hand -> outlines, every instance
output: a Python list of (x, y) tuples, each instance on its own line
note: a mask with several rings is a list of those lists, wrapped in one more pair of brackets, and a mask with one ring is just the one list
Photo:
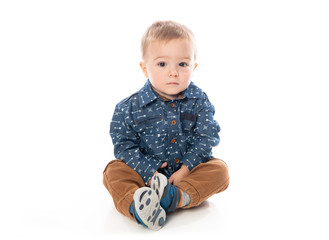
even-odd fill
[[(165, 168), (168, 164), (169, 163), (165, 162), (160, 166), (160, 170), (162, 168)], [(153, 176), (159, 172), (157, 171), (156, 171)]]
[[(165, 168), (168, 164), (169, 163), (165, 162), (159, 167), (161, 168)], [(153, 176), (157, 174), (159, 172), (157, 171), (156, 170), (152, 177), (151, 180), (153, 178)], [(148, 186), (150, 186), (151, 179), (150, 181), (148, 182)]]
[(184, 164), (183, 164), (180, 169), (173, 174), (169, 179), (169, 183), (174, 185), (178, 184), (181, 180), (189, 175), (190, 171), (186, 165)]

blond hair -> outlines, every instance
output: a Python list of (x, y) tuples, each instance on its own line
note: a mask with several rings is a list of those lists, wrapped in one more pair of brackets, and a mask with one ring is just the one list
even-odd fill
[(177, 23), (173, 21), (158, 21), (156, 22), (155, 22), (147, 29), (142, 38), (141, 45), (142, 58), (144, 59), (147, 49), (151, 42), (156, 40), (159, 41), (163, 41), (167, 42), (171, 40), (178, 39), (185, 39), (189, 41), (193, 44), (194, 48), (194, 59), (196, 59), (196, 45), (194, 35), (192, 31), (184, 25)]

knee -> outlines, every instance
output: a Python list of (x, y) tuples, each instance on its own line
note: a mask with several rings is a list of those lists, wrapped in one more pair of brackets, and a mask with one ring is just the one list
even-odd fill
[(120, 169), (122, 169), (123, 168), (125, 164), (123, 161), (119, 160), (111, 160), (106, 166), (103, 172), (103, 182), (107, 189), (108, 188), (109, 190), (111, 183), (112, 183), (118, 179), (118, 174), (120, 174)]
[(215, 172), (216, 170), (217, 174), (227, 178), (229, 177), (228, 167), (226, 163), (223, 160), (219, 159), (212, 159), (214, 160), (210, 160), (209, 163), (214, 170)]
[(106, 166), (103, 172), (103, 176), (104, 174), (108, 175), (110, 172), (115, 171), (119, 168), (122, 168), (120, 167), (126, 164), (123, 161), (119, 160), (113, 160), (109, 162)]
[(213, 170), (215, 174), (212, 175), (216, 177), (215, 181), (220, 185), (219, 188), (220, 188), (219, 192), (222, 191), (223, 191), (228, 187), (229, 183), (229, 173), (227, 164), (222, 160), (218, 159), (214, 159), (210, 161), (212, 172)]
[(124, 162), (121, 160), (114, 160), (110, 162), (109, 162), (107, 166), (105, 168), (103, 172), (103, 182), (105, 186), (109, 187), (113, 186), (117, 186), (122, 187), (122, 184), (126, 184), (135, 183), (139, 185), (143, 185), (145, 186), (144, 182), (140, 175), (130, 167)]

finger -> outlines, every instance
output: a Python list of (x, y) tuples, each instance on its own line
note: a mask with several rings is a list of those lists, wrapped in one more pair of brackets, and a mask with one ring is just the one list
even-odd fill
[(163, 168), (167, 166), (169, 164), (166, 162), (164, 162), (161, 166), (160, 168)]
[(169, 181), (170, 184), (172, 184), (174, 180), (171, 176), (168, 181)]
[[(159, 172), (157, 171), (155, 171), (155, 172), (151, 178), (152, 179), (154, 175), (155, 175)], [(150, 186), (151, 182), (151, 180), (150, 180), (147, 185), (148, 186)]]

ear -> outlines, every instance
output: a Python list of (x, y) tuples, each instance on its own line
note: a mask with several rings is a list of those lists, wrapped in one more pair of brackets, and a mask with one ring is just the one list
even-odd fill
[(195, 70), (198, 65), (198, 63), (195, 63), (194, 65), (193, 72)]
[(148, 78), (148, 75), (146, 66), (145, 62), (140, 62), (140, 64), (139, 64), (146, 78)]

